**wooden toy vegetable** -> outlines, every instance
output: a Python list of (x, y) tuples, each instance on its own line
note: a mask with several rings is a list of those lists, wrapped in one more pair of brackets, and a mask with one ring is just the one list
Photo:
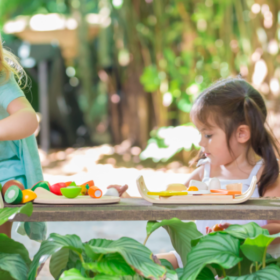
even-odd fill
[(33, 191), (29, 189), (25, 189), (27, 190), (23, 190), (22, 193), (23, 197), (22, 198), (21, 203), (26, 203), (32, 201), (37, 198), (37, 194)]
[(33, 191), (37, 190), (36, 189), (36, 188), (41, 187), (49, 191), (50, 191), (50, 186), (49, 182), (45, 181), (40, 181), (34, 185), (31, 189)]
[(88, 195), (92, 197), (93, 198), (98, 198), (102, 197), (102, 192), (99, 188), (95, 186), (92, 186), (88, 188)]
[(84, 183), (79, 186), (82, 187), (81, 194), (84, 195), (88, 195), (88, 190), (87, 186), (91, 187), (94, 186), (94, 181), (92, 180), (89, 181)]
[(63, 183), (57, 183), (50, 186), (50, 191), (55, 194), (58, 195), (62, 195), (61, 191), (60, 190), (61, 188), (65, 188), (67, 187), (65, 183), (61, 182)]
[(94, 186), (94, 182), (95, 181), (91, 180), (89, 181), (88, 181), (82, 184), (82, 185), (86, 185), (84, 186), (88, 185), (89, 187)]
[(8, 189), (12, 186), (17, 186), (20, 190), (24, 190), (25, 189), (22, 183), (16, 180), (10, 180), (6, 182), (3, 187), (2, 190), (3, 197), (5, 197), (5, 194)]
[(22, 191), (18, 186), (14, 185), (13, 185), (9, 187), (5, 193), (5, 194), (4, 198), (7, 203), (12, 204), (17, 204), (21, 203), (23, 196)]

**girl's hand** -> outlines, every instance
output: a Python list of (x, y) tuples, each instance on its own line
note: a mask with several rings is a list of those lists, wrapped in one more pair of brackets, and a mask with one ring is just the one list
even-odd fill
[(206, 228), (206, 234), (208, 234), (212, 232), (222, 231), (228, 228), (231, 225), (228, 223), (220, 223), (222, 224), (217, 224), (212, 227), (213, 228), (207, 227)]
[[(120, 197), (122, 197), (126, 192), (128, 188), (128, 185), (122, 185), (124, 186), (118, 185), (111, 185), (107, 187), (107, 189), (114, 188), (118, 191)], [(125, 197), (127, 197), (126, 195)]]

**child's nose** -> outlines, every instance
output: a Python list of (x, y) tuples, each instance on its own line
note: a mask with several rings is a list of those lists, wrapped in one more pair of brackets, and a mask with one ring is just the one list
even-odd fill
[(199, 142), (199, 146), (203, 147), (203, 143), (202, 136)]

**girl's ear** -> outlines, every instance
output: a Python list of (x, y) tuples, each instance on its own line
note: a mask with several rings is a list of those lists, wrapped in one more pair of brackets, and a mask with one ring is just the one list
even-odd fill
[(250, 129), (248, 125), (241, 125), (237, 128), (236, 133), (236, 137), (238, 142), (241, 143), (245, 143), (250, 139), (251, 135)]

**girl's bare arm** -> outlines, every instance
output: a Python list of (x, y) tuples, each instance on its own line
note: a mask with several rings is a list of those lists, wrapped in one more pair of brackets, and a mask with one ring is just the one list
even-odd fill
[(7, 110), (10, 116), (4, 119), (0, 120), (0, 141), (17, 140), (25, 138), (33, 134), (38, 126), (38, 121), (35, 112), (32, 107), (28, 101), (25, 97), (20, 97), (15, 99), (8, 105)]

